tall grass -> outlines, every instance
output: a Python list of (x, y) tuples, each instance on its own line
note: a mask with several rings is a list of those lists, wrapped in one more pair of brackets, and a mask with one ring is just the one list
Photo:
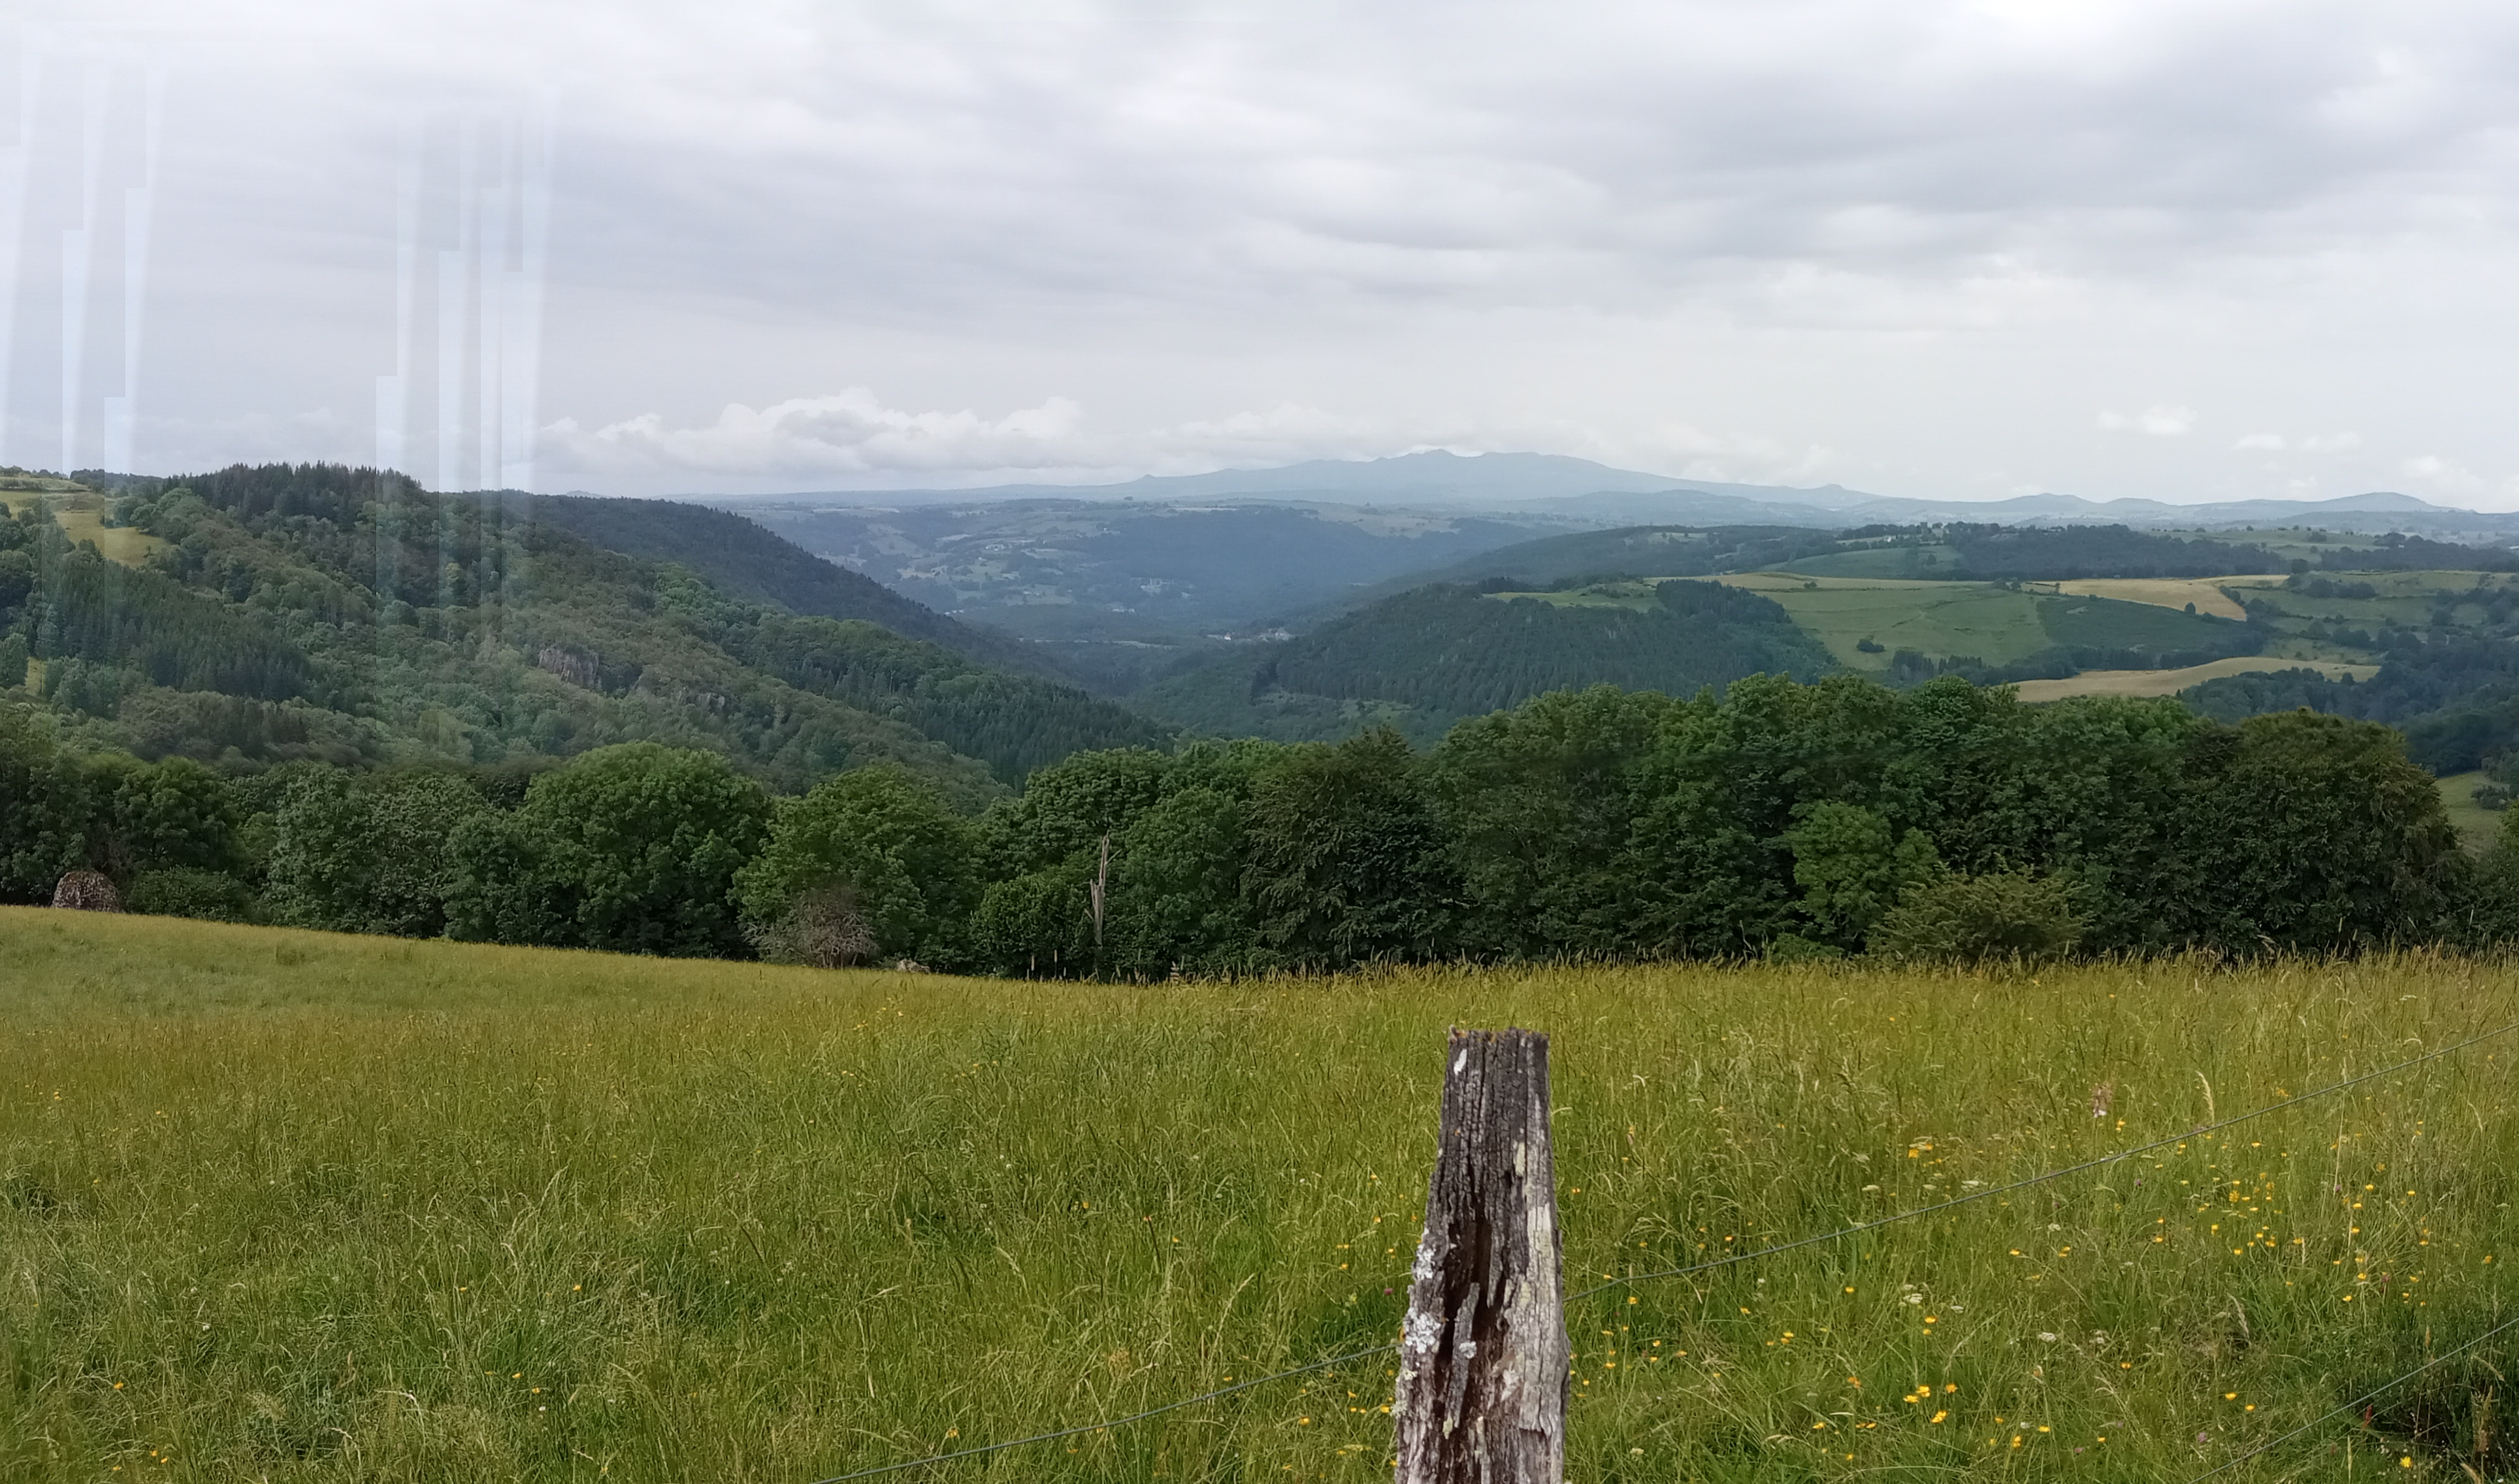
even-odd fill
[[(2519, 1018), (2507, 972), (2423, 958), (2226, 972), (2185, 963), (1979, 975), (1803, 968), (1429, 972), (1258, 984), (1040, 985), (487, 948), (0, 908), (0, 1477), (12, 1480), (795, 1480), (1122, 1413), (1392, 1337), (1421, 1208), (1447, 1024), (1550, 1029), (1569, 1287), (1826, 1230), (2172, 1133)], [(2514, 1036), (2233, 1130), (2020, 1195), (1690, 1278), (1614, 1288), (1577, 1304), (1569, 1478), (1580, 1481), (1943, 1477), (2179, 1480), (2225, 1461), (2496, 1323), (2519, 1236), (2512, 1214)], [(1108, 1431), (900, 1477), (962, 1480), (1359, 1479), (1387, 1473), (1389, 1361), (1376, 1358)], [(2374, 1409), (2232, 1470), (2227, 1479), (2498, 1474), (2510, 1347), (2445, 1365)]]

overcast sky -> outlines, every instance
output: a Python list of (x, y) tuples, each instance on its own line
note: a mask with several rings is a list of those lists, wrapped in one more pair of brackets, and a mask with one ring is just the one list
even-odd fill
[(92, 467), (120, 448), (147, 473), (263, 458), (375, 459), (380, 433), (423, 481), (647, 495), (1091, 480), (1430, 449), (1552, 451), (1684, 476), (1977, 499), (2036, 491), (2182, 501), (2394, 490), (2479, 507), (2519, 508), (2519, 5), (2166, 0), (1656, 0), (1652, 3), (767, 4), (21, 1), (0, 28), (0, 288), (14, 283), (0, 461)]

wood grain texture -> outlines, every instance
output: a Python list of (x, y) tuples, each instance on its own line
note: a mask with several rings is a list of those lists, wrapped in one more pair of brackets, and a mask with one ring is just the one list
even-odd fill
[(1398, 1484), (1562, 1484), (1569, 1350), (1563, 1310), (1562, 1239), (1555, 1208), (1546, 1035), (1523, 1030), (1466, 1031), (1455, 1028), (1448, 1038), (1436, 1167), (1410, 1289), (1393, 1408)]

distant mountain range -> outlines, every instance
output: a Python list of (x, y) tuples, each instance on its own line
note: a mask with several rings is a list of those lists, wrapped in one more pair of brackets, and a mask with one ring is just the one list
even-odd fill
[(1651, 493), (1606, 492), (1533, 502), (1532, 509), (1607, 524), (1790, 525), (1837, 529), (1863, 526), (1959, 522), (2013, 526), (2122, 525), (2138, 528), (2222, 530), (2311, 525), (2363, 534), (2400, 531), (2436, 538), (2503, 542), (2519, 539), (2519, 516), (2444, 507), (2396, 492), (2377, 492), (2323, 501), (2253, 501), (2183, 505), (2136, 498), (2098, 502), (2051, 493), (1993, 502), (1931, 501), (1868, 495), (1834, 487), (1817, 490), (1730, 486), (1719, 492), (1691, 485)]
[[(1271, 502), (1394, 502), (1447, 506), (1503, 506), (1601, 493), (1650, 493), (1691, 483), (1662, 475), (1618, 469), (1576, 458), (1525, 452), (1463, 456), (1437, 451), (1368, 460), (1313, 460), (1267, 469), (1231, 469), (1186, 476), (1148, 476), (1113, 485), (1008, 485), (976, 489), (817, 492), (759, 497), (762, 502), (824, 502), (852, 507), (954, 504), (1027, 499), (1180, 501), (1260, 499)], [(685, 497), (719, 503), (736, 502), (720, 496)]]
[(2320, 501), (2253, 501), (2188, 504), (2135, 498), (2101, 502), (2050, 493), (1990, 502), (1923, 500), (1877, 495), (1833, 484), (1809, 488), (1698, 480), (1617, 468), (1571, 457), (1526, 453), (1464, 456), (1436, 451), (1370, 460), (1313, 460), (1271, 469), (1240, 469), (1186, 476), (1153, 476), (1102, 486), (1011, 485), (979, 489), (801, 493), (740, 503), (821, 503), (853, 509), (986, 504), (1020, 500), (1113, 502), (1334, 502), (1537, 516), (1562, 524), (1792, 525), (1819, 528), (1959, 521), (2018, 525), (2111, 524), (2157, 528), (2214, 529), (2309, 523), (2353, 532), (2402, 531), (2444, 539), (2519, 541), (2519, 515), (2462, 510), (2390, 491)]

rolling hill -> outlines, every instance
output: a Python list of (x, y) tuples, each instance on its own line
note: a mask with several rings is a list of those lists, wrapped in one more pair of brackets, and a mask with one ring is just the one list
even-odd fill
[(1163, 743), (1163, 726), (1067, 684), (981, 662), (1016, 647), (901, 599), (718, 512), (647, 502), (618, 513), (563, 502), (554, 520), (523, 499), (428, 495), (398, 475), (328, 465), (274, 465), (126, 484), (112, 501), (94, 491), (12, 493), (0, 543), (0, 657), (13, 656), (23, 677), (0, 672), (0, 691), (80, 744), (255, 767), (303, 758), (371, 764), (528, 764), (622, 740), (653, 740), (722, 752), (779, 788), (800, 788), (837, 768), (887, 759), (941, 780), (964, 804), (978, 804), (1072, 750)]
[(982, 664), (1068, 677), (1043, 650), (997, 632), (960, 623), (862, 574), (818, 556), (740, 514), (701, 504), (667, 501), (560, 496), (531, 498), (526, 506), (532, 519), (567, 530), (595, 546), (645, 561), (675, 563), (688, 568), (729, 595), (802, 615), (868, 621), (905, 637), (927, 640)]
[(1367, 724), (1389, 723), (1420, 742), (1431, 742), (1460, 719), (1513, 706), (1547, 691), (1604, 683), (1685, 695), (1761, 672), (1811, 678), (1837, 668), (1778, 604), (1760, 595), (1705, 582), (1672, 581), (1591, 589), (1569, 602), (1561, 594), (1485, 593), (1461, 586), (1434, 585), (1380, 600), (1295, 639), (1249, 648), (1159, 680), (1133, 698), (1146, 712), (1196, 732), (1297, 740), (1341, 735)]

